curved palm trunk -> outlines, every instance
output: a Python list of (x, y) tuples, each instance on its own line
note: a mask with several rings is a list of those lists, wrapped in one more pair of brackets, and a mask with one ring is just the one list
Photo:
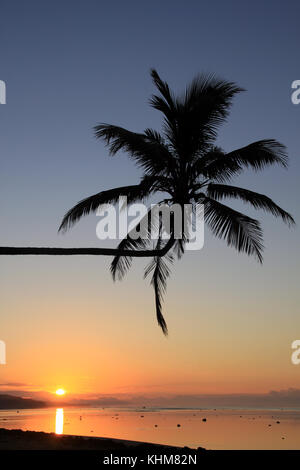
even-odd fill
[(160, 257), (166, 254), (174, 244), (174, 238), (170, 238), (166, 244), (162, 249), (144, 250), (137, 251), (127, 250), (122, 250), (111, 248), (66, 248), (44, 247), (0, 247), (0, 255), (83, 255), (118, 256), (143, 257), (153, 257), (157, 256)]

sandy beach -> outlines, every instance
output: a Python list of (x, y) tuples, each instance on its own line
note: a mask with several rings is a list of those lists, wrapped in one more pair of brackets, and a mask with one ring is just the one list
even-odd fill
[[(32, 431), (10, 430), (4, 428), (0, 428), (0, 451), (7, 450), (95, 450), (105, 452), (111, 451), (138, 452), (167, 452), (169, 451), (179, 453), (183, 451), (186, 453), (190, 451), (195, 453), (195, 449), (190, 449), (187, 447), (179, 447), (126, 440), (95, 437), (80, 436), (62, 435), (58, 435), (54, 433), (49, 433)], [(199, 448), (199, 451), (206, 450)]]

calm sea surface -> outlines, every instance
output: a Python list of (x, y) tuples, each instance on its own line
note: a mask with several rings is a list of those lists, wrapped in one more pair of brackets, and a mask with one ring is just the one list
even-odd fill
[(190, 447), (195, 448), (200, 446), (210, 449), (300, 449), (300, 410), (180, 410), (146, 409), (78, 408), (46, 408), (34, 410), (0, 410), (0, 427), (11, 429), (17, 429), (50, 432), (63, 434), (108, 437)]

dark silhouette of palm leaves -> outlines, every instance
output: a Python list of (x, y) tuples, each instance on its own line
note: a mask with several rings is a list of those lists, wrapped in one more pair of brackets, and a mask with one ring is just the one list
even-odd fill
[[(162, 311), (162, 297), (166, 290), (167, 279), (170, 274), (170, 269), (167, 263), (163, 257), (155, 257), (148, 265), (145, 270), (144, 276), (145, 278), (151, 273), (153, 273), (151, 283), (153, 285), (155, 293), (155, 300), (157, 321), (162, 330), (166, 336), (168, 332), (167, 325), (163, 316)], [(173, 256), (167, 253), (166, 257), (171, 263), (173, 260)], [(159, 239), (156, 246), (158, 250), (161, 244), (161, 240)]]
[[(193, 80), (183, 95), (177, 96), (171, 91), (169, 85), (161, 79), (156, 71), (152, 70), (150, 75), (159, 93), (153, 95), (150, 100), (150, 105), (161, 112), (164, 118), (162, 133), (147, 128), (143, 133), (136, 133), (114, 125), (100, 124), (95, 127), (95, 135), (106, 143), (111, 155), (115, 155), (120, 150), (126, 151), (144, 173), (139, 184), (103, 191), (81, 201), (66, 213), (59, 230), (67, 230), (83, 216), (95, 211), (102, 205), (117, 202), (119, 196), (127, 196), (129, 202), (143, 200), (156, 193), (163, 193), (165, 198), (158, 204), (179, 204), (182, 208), (185, 204), (204, 203), (205, 222), (215, 236), (224, 240), (238, 251), (254, 257), (262, 264), (263, 241), (262, 230), (258, 221), (219, 202), (227, 198), (238, 199), (254, 207), (269, 212), (289, 225), (295, 224), (292, 216), (282, 209), (267, 196), (245, 189), (225, 184), (244, 169), (262, 170), (269, 165), (279, 164), (283, 167), (287, 167), (287, 156), (285, 147), (275, 140), (271, 139), (254, 142), (240, 149), (227, 153), (215, 145), (218, 128), (227, 118), (234, 96), (243, 90), (234, 83), (223, 80), (210, 75), (202, 75)], [(170, 239), (167, 243), (162, 239), (163, 225), (160, 216), (154, 223), (158, 225), (158, 236), (154, 250), (164, 249), (163, 257), (159, 250), (145, 269), (145, 277), (152, 274), (151, 283), (154, 289), (157, 320), (164, 333), (167, 334), (167, 326), (162, 313), (162, 301), (170, 271), (169, 263), (183, 255), (188, 238), (188, 227), (183, 227), (183, 236), (181, 240), (175, 239), (172, 226), (170, 232)], [(153, 243), (150, 238), (151, 229), (150, 210), (147, 215), (147, 237), (134, 239), (129, 235), (118, 244), (117, 253), (111, 264), (111, 272), (114, 279), (122, 279), (124, 275), (131, 265), (132, 257), (129, 253), (137, 254), (143, 251)]]
[(83, 216), (87, 215), (92, 212), (95, 212), (100, 206), (104, 206), (107, 204), (113, 204), (118, 202), (120, 196), (126, 196), (128, 204), (138, 200), (142, 200), (150, 196), (152, 187), (154, 183), (154, 177), (150, 178), (145, 178), (137, 185), (126, 186), (103, 191), (82, 200), (66, 213), (59, 228), (59, 231), (65, 231), (73, 225)]

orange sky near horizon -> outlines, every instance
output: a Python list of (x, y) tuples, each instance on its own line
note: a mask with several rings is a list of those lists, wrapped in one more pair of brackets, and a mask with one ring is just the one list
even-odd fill
[[(290, 388), (300, 388), (300, 368), (291, 363), (291, 343), (297, 336), (295, 324), (299, 324), (299, 319), (284, 321), (284, 309), (297, 312), (295, 297), (283, 293), (294, 288), (280, 276), (267, 279), (264, 270), (246, 257), (233, 256), (230, 269), (230, 277), (226, 276), (226, 264), (221, 263), (218, 272), (210, 274), (207, 270), (201, 282), (202, 295), (195, 279), (198, 270), (198, 259), (204, 259), (210, 254), (204, 250), (193, 257), (189, 255), (177, 265), (169, 285), (164, 307), (170, 331), (169, 337), (165, 338), (157, 326), (155, 319), (153, 291), (140, 277), (139, 264), (124, 282), (114, 284), (111, 280), (106, 266), (108, 261), (74, 258), (69, 260), (42, 258), (6, 259), (1, 280), (3, 291), (2, 305), (7, 314), (2, 322), (1, 333), (7, 345), (7, 365), (0, 367), (1, 383), (18, 382), (25, 384), (21, 389), (39, 392), (52, 392), (61, 387), (76, 395), (95, 393), (111, 394), (130, 393), (144, 394), (257, 393)], [(255, 287), (255, 296), (248, 287), (250, 280)], [(240, 288), (232, 295), (234, 283)], [(285, 266), (281, 262), (280, 273), (284, 274)], [(247, 273), (247, 279), (240, 278), (243, 271)], [(214, 295), (215, 286), (219, 286), (218, 295)], [(274, 283), (280, 284), (281, 289), (274, 288)], [(16, 287), (18, 296), (12, 293)]]

